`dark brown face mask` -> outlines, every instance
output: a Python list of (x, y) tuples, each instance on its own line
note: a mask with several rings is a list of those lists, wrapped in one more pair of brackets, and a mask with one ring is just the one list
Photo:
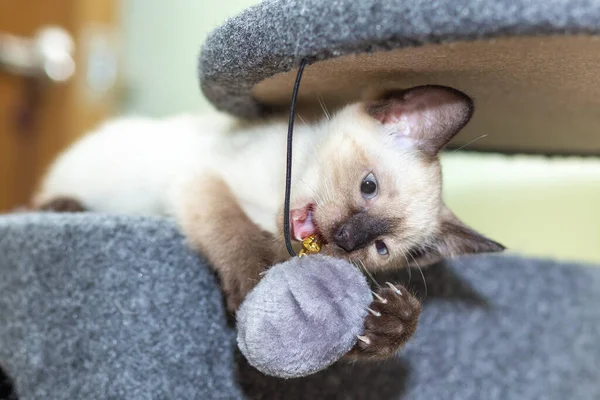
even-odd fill
[(379, 237), (387, 234), (397, 227), (396, 221), (386, 218), (380, 218), (370, 215), (369, 211), (362, 211), (354, 214), (334, 229), (333, 240), (335, 244), (347, 252), (351, 252), (366, 247), (375, 241)]

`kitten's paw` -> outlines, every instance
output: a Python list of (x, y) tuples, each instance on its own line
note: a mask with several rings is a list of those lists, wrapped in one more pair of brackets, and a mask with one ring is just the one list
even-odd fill
[(379, 289), (374, 293), (375, 297), (369, 308), (369, 313), (365, 320), (365, 329), (354, 348), (347, 355), (352, 358), (363, 359), (386, 359), (391, 357), (412, 337), (416, 330), (421, 310), (421, 303), (401, 285), (394, 285), (386, 282), (386, 286)]

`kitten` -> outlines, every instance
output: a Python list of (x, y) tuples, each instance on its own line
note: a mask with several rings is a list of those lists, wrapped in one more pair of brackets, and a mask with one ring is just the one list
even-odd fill
[[(94, 210), (98, 212), (169, 216), (175, 218), (192, 248), (206, 256), (220, 277), (228, 308), (234, 312), (268, 267), (287, 258), (282, 232), (287, 122), (275, 120), (249, 124), (218, 114), (200, 117), (185, 116), (158, 121), (139, 118), (120, 119), (109, 123), (82, 139), (61, 155), (51, 167), (33, 204), (40, 209)], [(438, 154), (469, 120), (474, 112), (471, 98), (456, 90), (440, 86), (421, 86), (407, 90), (391, 92), (379, 100), (347, 105), (330, 118), (313, 125), (297, 124), (294, 137), (291, 233), (296, 242), (316, 233), (324, 240), (322, 253), (351, 260), (373, 271), (396, 268), (462, 254), (502, 251), (502, 246), (469, 228), (455, 217), (442, 201), (442, 177)], [(391, 356), (414, 333), (420, 311), (420, 303), (403, 287), (390, 285), (378, 291), (365, 324), (366, 331), (352, 353), (360, 357), (383, 358)]]

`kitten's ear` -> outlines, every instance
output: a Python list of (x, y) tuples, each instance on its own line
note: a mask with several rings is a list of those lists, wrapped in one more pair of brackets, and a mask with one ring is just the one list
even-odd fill
[(435, 239), (433, 244), (434, 252), (443, 257), (450, 257), (468, 254), (501, 252), (506, 248), (499, 243), (488, 238), (470, 228), (462, 222), (445, 206), (444, 207), (441, 216), (440, 230)]
[(367, 103), (366, 108), (367, 113), (389, 128), (391, 133), (395, 133), (401, 142), (416, 146), (429, 156), (435, 156), (468, 122), (472, 116), (474, 109), (473, 101), (466, 94), (448, 87), (431, 85), (429, 86), (420, 86), (405, 90), (389, 92), (380, 100)]

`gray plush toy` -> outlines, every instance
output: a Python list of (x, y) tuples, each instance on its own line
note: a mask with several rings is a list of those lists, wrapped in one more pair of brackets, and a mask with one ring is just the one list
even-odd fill
[(238, 346), (251, 365), (265, 374), (283, 378), (291, 378), (309, 375), (325, 368), (337, 361), (353, 347), (364, 328), (363, 324), (372, 300), (371, 290), (363, 274), (354, 266), (343, 260), (316, 254), (300, 258), (293, 258), (270, 269), (241, 305), (237, 315)]

